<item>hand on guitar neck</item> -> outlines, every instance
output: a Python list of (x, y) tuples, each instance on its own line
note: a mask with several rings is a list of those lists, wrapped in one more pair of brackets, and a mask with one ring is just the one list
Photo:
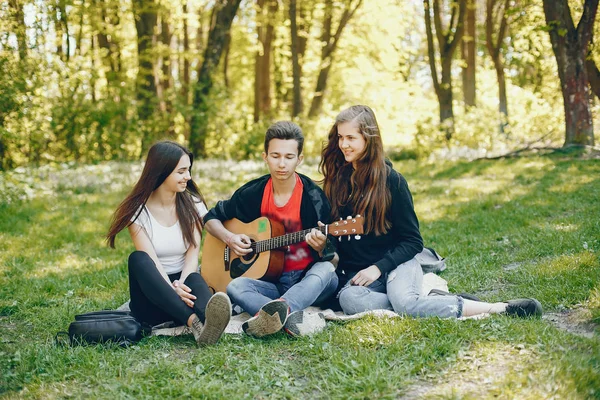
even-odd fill
[[(308, 245), (318, 252), (319, 256), (321, 256), (326, 244), (327, 237), (319, 230), (314, 227), (306, 236), (306, 241)], [(320, 227), (325, 226), (321, 221), (318, 221), (318, 226)]]

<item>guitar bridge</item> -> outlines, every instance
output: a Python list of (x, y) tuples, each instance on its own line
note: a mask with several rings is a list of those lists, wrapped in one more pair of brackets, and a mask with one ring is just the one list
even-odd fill
[(224, 263), (225, 271), (229, 271), (230, 269), (230, 249), (229, 247), (225, 247), (224, 254)]

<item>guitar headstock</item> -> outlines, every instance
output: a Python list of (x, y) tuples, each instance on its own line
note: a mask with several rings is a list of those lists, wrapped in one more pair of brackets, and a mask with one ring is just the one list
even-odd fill
[(358, 215), (354, 217), (350, 216), (347, 219), (334, 222), (328, 225), (328, 234), (337, 237), (349, 235), (359, 235), (363, 233), (364, 217)]

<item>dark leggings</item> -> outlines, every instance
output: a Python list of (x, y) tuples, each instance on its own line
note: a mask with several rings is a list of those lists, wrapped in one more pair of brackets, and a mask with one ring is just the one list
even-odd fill
[[(164, 279), (156, 267), (155, 263), (145, 251), (135, 251), (128, 258), (130, 299), (130, 308), (133, 315), (138, 319), (151, 325), (156, 325), (164, 322), (173, 320), (186, 326), (190, 316), (195, 312), (201, 321), (205, 322), (205, 307), (212, 294), (208, 286), (199, 273), (191, 273), (186, 279), (184, 283), (191, 289), (191, 293), (196, 296), (193, 309), (185, 304), (180, 297)], [(171, 282), (178, 279), (182, 273), (168, 275)]]

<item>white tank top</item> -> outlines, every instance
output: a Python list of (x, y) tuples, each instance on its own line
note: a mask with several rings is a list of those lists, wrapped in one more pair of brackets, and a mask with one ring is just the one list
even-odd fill
[[(185, 256), (189, 246), (185, 243), (179, 222), (178, 220), (174, 225), (167, 227), (160, 224), (152, 215), (146, 206), (145, 205), (136, 220), (134, 216), (131, 221), (142, 227), (146, 232), (151, 241), (158, 258), (165, 272), (170, 275), (176, 273), (181, 272), (184, 266)], [(203, 217), (208, 211), (203, 202), (199, 202), (195, 204), (201, 217)]]

